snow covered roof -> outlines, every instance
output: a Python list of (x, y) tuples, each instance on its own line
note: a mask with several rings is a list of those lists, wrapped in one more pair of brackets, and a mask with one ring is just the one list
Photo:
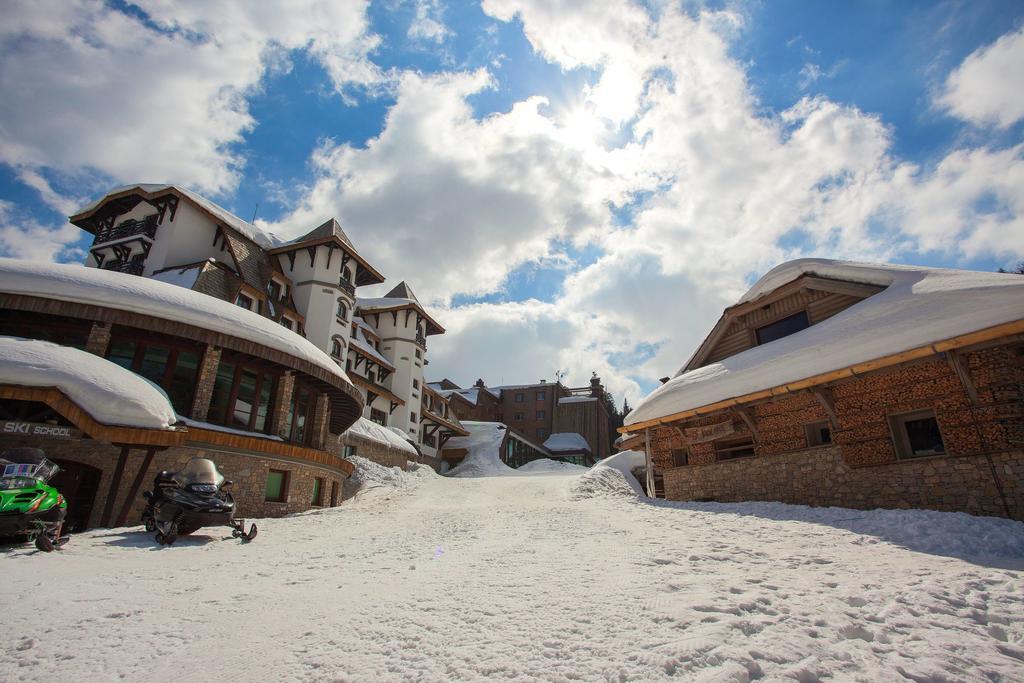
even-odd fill
[(416, 298), (386, 296), (373, 298), (357, 298), (357, 308), (364, 312), (378, 312), (395, 310), (412, 307), (427, 320), (426, 335), (445, 333), (445, 329), (427, 313)]
[(882, 291), (855, 304), (832, 317), (786, 337), (676, 376), (652, 392), (626, 417), (625, 425), (649, 424), (658, 419), (836, 371), (901, 352), (922, 349), (922, 355), (940, 350), (931, 346), (976, 331), (1024, 321), (1024, 276), (899, 265), (854, 263), (820, 259), (802, 259), (782, 264), (765, 275), (741, 298), (740, 303), (755, 301), (781, 286), (806, 274), (885, 287)]
[(544, 443), (544, 447), (556, 454), (559, 453), (583, 451), (590, 452), (590, 448), (584, 437), (578, 433), (572, 433), (560, 432), (551, 434)]
[(75, 348), (58, 345), (50, 342), (12, 337), (0, 337), (0, 384), (40, 387), (55, 387), (100, 423), (151, 429), (170, 429), (178, 419), (165, 393), (146, 379), (99, 356)]
[(567, 397), (563, 397), (559, 399), (559, 404), (567, 404), (574, 403), (591, 402), (599, 400), (595, 397), (589, 396), (571, 396)]
[(271, 248), (281, 244), (281, 240), (273, 234), (265, 231), (242, 219), (215, 203), (195, 193), (180, 186), (171, 184), (134, 184), (115, 188), (102, 197), (79, 210), (76, 214), (70, 217), (70, 221), (76, 225), (98, 209), (109, 200), (137, 193), (147, 200), (172, 192), (194, 204), (199, 209), (265, 248)]
[(272, 253), (283, 253), (307, 246), (328, 243), (333, 241), (344, 249), (354, 258), (357, 265), (354, 285), (359, 286), (383, 283), (385, 277), (366, 261), (356, 250), (352, 242), (336, 219), (332, 217), (306, 234), (283, 242), (279, 240), (277, 244), (272, 247)]
[(393, 432), (390, 428), (379, 425), (361, 416), (345, 433), (345, 435), (353, 435), (376, 442), (388, 447), (404, 451), (410, 455), (414, 456), (418, 453), (411, 444), (398, 433)]
[(395, 371), (395, 366), (372, 345), (366, 337), (362, 327), (357, 325), (356, 328), (356, 336), (349, 339), (350, 346), (354, 348), (373, 359), (377, 363), (390, 370)]
[(78, 265), (56, 264), (0, 258), (0, 291), (129, 311), (192, 325), (250, 341), (313, 364), (351, 386), (343, 369), (323, 351), (303, 337), (260, 315), (219, 299), (175, 285), (151, 279)]

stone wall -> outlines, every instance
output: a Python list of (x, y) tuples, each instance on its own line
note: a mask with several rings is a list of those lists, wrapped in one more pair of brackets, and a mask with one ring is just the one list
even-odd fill
[[(839, 505), (853, 507), (922, 507), (999, 515), (1006, 515), (987, 459), (991, 456), (1014, 517), (1024, 516), (1024, 477), (1020, 457), (1024, 427), (1024, 371), (1020, 344), (1003, 344), (959, 354), (962, 365), (978, 397), (975, 405), (947, 355), (832, 384), (824, 390), (824, 402), (833, 406), (838, 424), (831, 431), (833, 446), (808, 448), (806, 425), (830, 419), (822, 401), (809, 391), (782, 396), (746, 409), (757, 431), (754, 457), (718, 461), (714, 442), (687, 444), (679, 430), (731, 421), (736, 432), (730, 438), (752, 434), (738, 412), (729, 411), (651, 430), (652, 456), (656, 469), (664, 474), (667, 499), (772, 500), (815, 505)], [(901, 460), (897, 456), (889, 417), (922, 409), (934, 410), (947, 455)], [(672, 452), (687, 454), (688, 466), (676, 467)]]
[[(220, 472), (233, 483), (230, 490), (236, 501), (236, 517), (242, 518), (278, 517), (311, 509), (314, 478), (323, 478), (322, 506), (330, 506), (332, 485), (337, 483), (339, 504), (342, 499), (342, 486), (346, 477), (345, 472), (298, 460), (202, 448), (198, 447), (176, 447), (156, 452), (151, 465), (143, 477), (141, 489), (132, 504), (127, 521), (128, 525), (138, 525), (145, 502), (140, 493), (152, 488), (153, 478), (160, 470), (179, 470), (193, 457), (209, 458), (216, 463)], [(72, 461), (98, 468), (102, 473), (88, 526), (97, 526), (101, 519), (121, 448), (89, 439), (45, 440), (34, 438), (0, 436), (0, 450), (18, 446), (41, 447), (51, 459)], [(130, 451), (112, 511), (111, 524), (115, 520), (144, 461), (145, 449), (138, 448)], [(266, 480), (270, 468), (289, 472), (285, 503), (265, 501)]]
[[(703, 466), (672, 468), (664, 472), (666, 497), (671, 500), (713, 500), (721, 502), (771, 501), (818, 506), (837, 506), (861, 509), (886, 508), (919, 508), (965, 512), (981, 515), (1006, 516), (986, 456), (942, 456), (900, 461), (892, 464), (869, 467), (851, 467), (844, 459), (841, 446), (826, 446), (782, 454), (744, 458)], [(1014, 519), (1024, 519), (1024, 450), (990, 454)]]

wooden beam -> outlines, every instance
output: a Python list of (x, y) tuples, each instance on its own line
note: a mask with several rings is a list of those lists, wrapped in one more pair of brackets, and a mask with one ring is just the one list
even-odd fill
[(111, 482), (100, 523), (100, 527), (108, 527), (112, 513), (118, 489), (120, 485), (130, 449), (128, 446), (122, 446), (120, 453)]
[(650, 438), (650, 428), (645, 429), (645, 454), (646, 476), (647, 493), (650, 498), (656, 498), (656, 492), (654, 488), (654, 481), (653, 462), (651, 453)]
[(143, 483), (146, 473), (151, 465), (157, 448), (150, 448), (146, 452), (143, 462), (133, 481), (132, 485), (124, 501), (120, 512), (114, 524), (115, 527), (125, 526), (133, 502), (138, 495)]
[(755, 421), (746, 409), (741, 408), (737, 408), (734, 412), (739, 415), (750, 431), (755, 444), (759, 444), (759, 436)]
[(835, 434), (839, 429), (838, 419), (831, 390), (826, 387), (817, 387), (810, 390), (819, 404), (825, 411), (828, 417), (832, 433)]
[(951, 350), (946, 353), (947, 360), (950, 366), (962, 384), (972, 406), (976, 407), (980, 405), (980, 401), (978, 393), (966, 363), (963, 358), (955, 350)]

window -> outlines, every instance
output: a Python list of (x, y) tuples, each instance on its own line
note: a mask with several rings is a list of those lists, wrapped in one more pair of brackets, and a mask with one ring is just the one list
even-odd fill
[(750, 437), (726, 440), (715, 442), (716, 459), (719, 461), (752, 456), (755, 454), (753, 442)]
[(417, 379), (413, 379), (412, 382), (412, 384), (413, 388), (418, 389), (419, 387), (419, 382)]
[(420, 350), (416, 348), (415, 353), (415, 357), (418, 359), (422, 359), (422, 354)]
[(545, 427), (541, 427), (536, 429), (536, 436), (542, 438), (544, 438), (548, 436), (548, 431)]
[(526, 396), (522, 393), (516, 393), (514, 399), (516, 403), (520, 403), (524, 402)]
[(348, 312), (347, 306), (344, 301), (339, 299), (337, 303), (337, 307), (336, 314), (339, 319), (343, 320), (347, 320)]
[(323, 500), (324, 479), (320, 477), (315, 477), (313, 481), (313, 487), (311, 505), (314, 506), (322, 506)]
[(545, 411), (541, 410), (540, 411), (536, 411), (536, 419), (541, 420), (541, 419), (545, 419)]
[(436, 447), (436, 435), (427, 435), (424, 431), (422, 442), (426, 445), (432, 447)]
[(289, 479), (289, 471), (270, 469), (267, 476), (265, 492), (265, 500), (268, 502), (286, 502)]
[(288, 434), (289, 441), (301, 444), (308, 444), (312, 435), (312, 430), (307, 427), (311, 424), (315, 405), (316, 394), (306, 386), (297, 383), (293, 389), (292, 404), (285, 418), (284, 433)]
[(371, 407), (370, 420), (382, 426), (386, 426), (387, 422), (387, 414), (382, 410)]
[(243, 362), (235, 362), (230, 357), (226, 360), (222, 357), (216, 374), (207, 420), (212, 423), (230, 427), (265, 433), (269, 428), (269, 415), (276, 385), (277, 376), (266, 369), (246, 366)]
[(765, 344), (790, 335), (810, 326), (806, 311), (802, 311), (798, 313), (781, 319), (757, 329), (756, 334), (758, 345)]
[(514, 420), (517, 421), (522, 421), (524, 418), (524, 413), (520, 412), (518, 412), (514, 414)]
[(340, 358), (342, 354), (342, 344), (337, 338), (332, 341), (332, 346), (331, 355), (336, 358)]
[(293, 321), (285, 317), (282, 317), (279, 322), (284, 327), (289, 330), (293, 330)]
[(122, 336), (118, 334), (111, 341), (107, 350), (107, 359), (153, 382), (165, 390), (176, 412), (183, 415), (191, 415), (194, 392), (202, 350), (198, 345), (187, 345), (175, 340), (154, 340), (141, 337)]
[(271, 280), (268, 285), (268, 292), (270, 296), (271, 300), (278, 300), (282, 298), (281, 291), (281, 285), (275, 280)]
[(414, 412), (410, 412), (410, 422), (414, 424), (417, 423), (417, 414)]
[(357, 453), (357, 447), (355, 446), (345, 445), (343, 448), (343, 458), (349, 458), (355, 456)]
[(252, 298), (243, 293), (239, 292), (234, 303), (239, 306), (248, 310), (253, 310), (253, 304), (254, 302)]
[(545, 401), (546, 399), (546, 391), (537, 391), (535, 395), (536, 400), (539, 401)]
[(680, 467), (688, 465), (688, 457), (689, 453), (687, 448), (682, 448), (680, 449), (673, 449), (671, 453), (672, 455), (672, 459), (673, 467)]
[(339, 487), (337, 481), (332, 481), (331, 487), (330, 500), (330, 506), (333, 507), (337, 506), (338, 502)]
[(832, 443), (832, 438), (829, 421), (822, 421), (809, 424), (805, 426), (808, 447), (827, 445)]
[(339, 284), (351, 284), (352, 280), (351, 270), (344, 266), (341, 270), (340, 275)]
[(934, 411), (929, 409), (891, 416), (889, 419), (898, 457), (903, 458), (925, 457), (942, 454), (946, 452)]

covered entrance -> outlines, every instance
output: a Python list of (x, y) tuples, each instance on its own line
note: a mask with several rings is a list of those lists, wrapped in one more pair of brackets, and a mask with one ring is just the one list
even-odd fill
[(68, 532), (86, 531), (95, 502), (102, 474), (100, 469), (80, 463), (63, 459), (54, 459), (61, 469), (50, 482), (67, 498), (68, 509), (65, 525)]

